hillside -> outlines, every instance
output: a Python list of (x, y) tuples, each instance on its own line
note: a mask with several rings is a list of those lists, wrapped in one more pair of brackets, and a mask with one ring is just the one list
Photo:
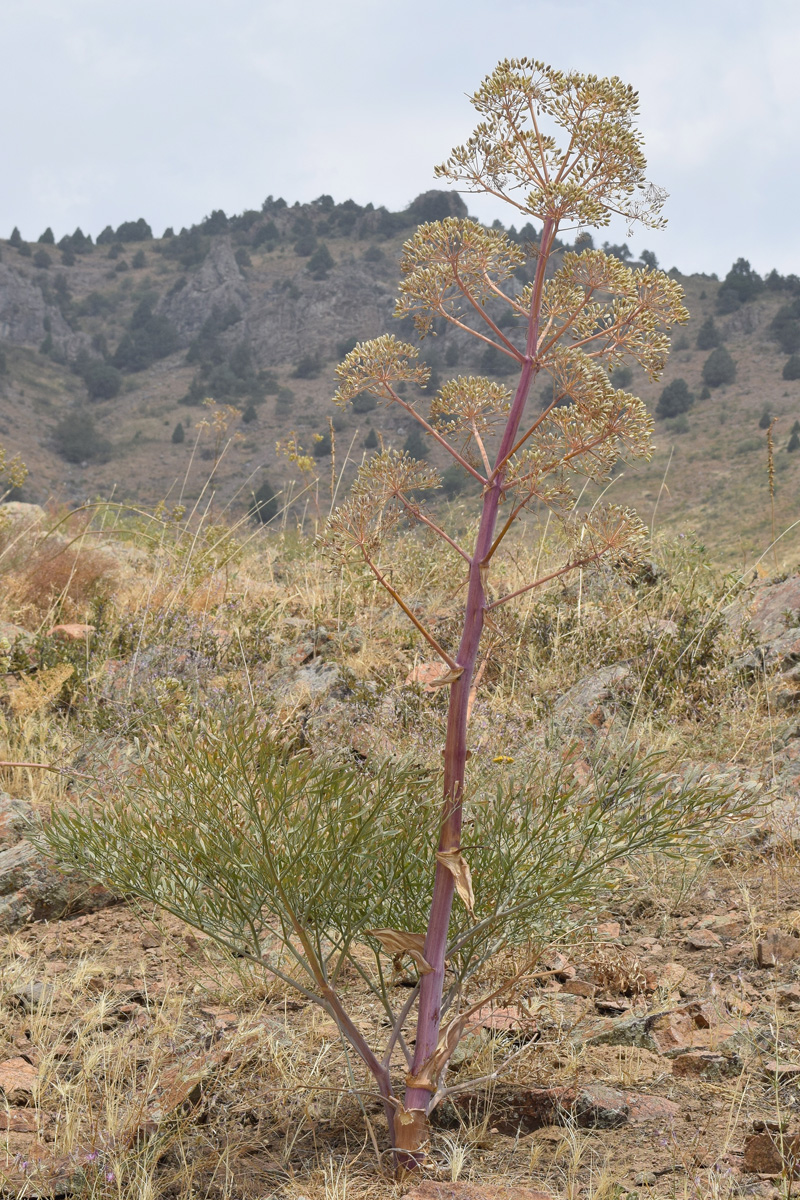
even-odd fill
[[(294, 469), (274, 447), (294, 432), (309, 452), (334, 419), (336, 461), (359, 460), (372, 429), (394, 445), (404, 445), (411, 427), (383, 408), (342, 414), (331, 405), (335, 363), (354, 341), (390, 329), (411, 338), (414, 330), (392, 319), (400, 249), (418, 221), (467, 211), (457, 195), (430, 191), (400, 214), (323, 197), (302, 207), (269, 198), (260, 209), (229, 218), (218, 211), (194, 228), (154, 238), (143, 219), (105, 230), (94, 244), (79, 231), (59, 242), (24, 243), (17, 233), (0, 248), (0, 435), (10, 451), (19, 451), (31, 472), (20, 499), (76, 502), (99, 494), (153, 504), (165, 498), (192, 503), (201, 494), (220, 448), (235, 434), (215, 473), (216, 492), (241, 513), (264, 478), (286, 496)], [(724, 561), (750, 564), (769, 542), (771, 524), (764, 413), (780, 418), (775, 429), (776, 525), (779, 531), (795, 521), (800, 480), (800, 453), (787, 452), (793, 424), (800, 416), (800, 381), (783, 378), (794, 329), (795, 280), (773, 275), (764, 283), (741, 269), (727, 285), (707, 276), (681, 276), (692, 322), (677, 334), (665, 377), (654, 384), (636, 370), (627, 386), (655, 408), (664, 386), (683, 378), (696, 400), (686, 413), (657, 421), (656, 452), (650, 465), (627, 468), (613, 481), (613, 498), (637, 506), (644, 519), (672, 529), (692, 529)], [(440, 328), (421, 350), (436, 373), (492, 372), (496, 364), (482, 360), (479, 344), (456, 331)], [(704, 390), (703, 370), (712, 348), (697, 349), (699, 329), (713, 317), (717, 336), (735, 361), (735, 380)], [(207, 396), (232, 409), (225, 430), (201, 429)], [(781, 559), (796, 559), (798, 538), (794, 532), (781, 542)], [(331, 458), (320, 452), (319, 473), (328, 478)], [(509, 234), (523, 242), (534, 234), (529, 227)], [(540, 403), (541, 384), (530, 402)]]

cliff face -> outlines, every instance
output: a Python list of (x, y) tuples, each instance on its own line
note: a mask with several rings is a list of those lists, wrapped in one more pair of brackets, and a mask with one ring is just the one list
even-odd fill
[(158, 312), (170, 320), (177, 330), (183, 345), (187, 345), (199, 332), (216, 308), (224, 312), (232, 306), (246, 314), (251, 304), (251, 292), (245, 282), (235, 258), (230, 238), (225, 236), (213, 239), (210, 250), (200, 266), (193, 274), (179, 277), (174, 286), (158, 303)]
[(41, 287), (32, 274), (0, 260), (0, 339), (19, 345), (38, 347), (49, 332), (55, 344), (67, 353), (79, 348), (82, 341), (69, 326), (56, 305), (47, 303)]

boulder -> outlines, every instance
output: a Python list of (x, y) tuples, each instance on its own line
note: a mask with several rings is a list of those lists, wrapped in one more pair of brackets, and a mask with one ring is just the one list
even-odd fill
[(5, 520), (11, 523), (15, 534), (25, 530), (37, 528), (46, 521), (46, 512), (40, 505), (18, 501), (7, 501), (0, 506), (0, 523)]
[(797, 960), (800, 956), (800, 939), (784, 932), (777, 928), (770, 928), (757, 943), (757, 963), (760, 968), (774, 967)]
[(592, 726), (596, 729), (603, 725), (621, 698), (632, 690), (633, 674), (630, 667), (621, 663), (602, 668), (580, 680), (557, 700), (554, 707), (554, 717), (557, 724), (565, 728), (573, 729), (583, 726)]
[(800, 575), (793, 575), (779, 583), (770, 583), (759, 589), (749, 607), (750, 627), (755, 633), (759, 644), (763, 645), (777, 638), (788, 630), (800, 626)]
[(35, 823), (33, 810), (22, 801), (13, 799), (5, 793), (0, 793), (0, 932), (9, 933), (34, 920), (52, 919), (93, 912), (117, 902), (119, 898), (100, 885), (92, 883), (76, 872), (61, 872), (23, 836), (27, 828)]

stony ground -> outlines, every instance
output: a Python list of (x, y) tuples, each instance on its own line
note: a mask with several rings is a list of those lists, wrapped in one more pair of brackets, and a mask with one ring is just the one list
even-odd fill
[[(647, 585), (565, 592), (510, 622), (502, 661), (473, 710), (475, 752), (503, 769), (503, 760), (569, 745), (577, 773), (613, 742), (620, 724), (663, 750), (676, 769), (687, 760), (756, 783), (767, 807), (709, 860), (644, 860), (583, 941), (547, 949), (517, 1008), (482, 1012), (454, 1056), (450, 1080), (465, 1086), (437, 1115), (426, 1181), (395, 1186), (386, 1173), (386, 1128), (367, 1079), (348, 1075), (348, 1060), (331, 1020), (176, 922), (114, 900), (103, 888), (55, 871), (26, 840), (31, 813), (67, 799), (94, 754), (117, 755), (156, 713), (173, 724), (244, 690), (315, 752), (341, 748), (362, 758), (408, 748), (424, 762), (441, 733), (442, 697), (427, 690), (424, 658), (402, 621), (337, 573), (324, 576), (315, 560), (277, 544), (271, 559), (217, 571), (179, 558), (179, 539), (159, 569), (134, 546), (107, 546), (116, 582), (92, 592), (112, 571), (98, 551), (56, 575), (52, 539), (45, 559), (36, 547), (9, 578), (1, 701), (2, 757), (61, 762), (66, 775), (5, 768), (0, 817), (0, 1178), (9, 1197), (70, 1195), (103, 1200), (207, 1197), (211, 1200), (345, 1200), (407, 1194), (422, 1200), (527, 1200), (533, 1189), (565, 1198), (787, 1196), (800, 1146), (800, 825), (800, 726), (797, 719), (800, 577), (792, 573), (713, 590), (705, 566), (668, 558)], [(428, 562), (405, 549), (396, 556), (398, 578), (413, 571), (442, 638), (452, 635), (452, 599)], [(57, 581), (59, 605), (30, 588), (40, 561)], [(354, 978), (347, 985), (349, 1002), (367, 1022), (371, 1011)], [(512, 1055), (511, 1069), (495, 1081), (472, 1085)], [(702, 643), (703, 654), (689, 672), (686, 649)], [(564, 638), (558, 656), (547, 657), (554, 636)]]
[[(647, 896), (614, 907), (594, 941), (544, 960), (551, 974), (526, 996), (521, 1010), (490, 1011), (460, 1047), (452, 1078), (477, 1070), (493, 1056), (526, 1043), (524, 1056), (508, 1080), (464, 1094), (439, 1119), (432, 1154), (431, 1175), (541, 1187), (555, 1194), (592, 1194), (602, 1185), (650, 1195), (778, 1195), (790, 1167), (800, 1101), (800, 887), (794, 843), (761, 829), (732, 861), (714, 865), (693, 884), (675, 875)], [(75, 918), (29, 925), (4, 947), (2, 1008), (3, 1174), (6, 1195), (115, 1195), (115, 1175), (138, 1157), (150, 1161), (166, 1195), (315, 1196), (314, 1175), (347, 1160), (348, 1126), (357, 1114), (349, 1097), (332, 1102), (325, 1089), (341, 1054), (332, 1024), (311, 1010), (204, 956), (196, 938), (173, 923), (157, 926), (123, 904)], [(394, 1194), (374, 1162), (353, 1167), (352, 1188)], [(196, 1192), (183, 1192), (184, 1155), (193, 1152)], [(375, 1103), (366, 1103), (379, 1142), (382, 1122)], [(213, 1179), (218, 1152), (224, 1155), (226, 1180)]]

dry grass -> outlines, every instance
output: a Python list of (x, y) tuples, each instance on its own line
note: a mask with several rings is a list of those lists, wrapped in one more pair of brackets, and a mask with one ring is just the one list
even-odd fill
[[(363, 756), (411, 752), (422, 763), (436, 763), (443, 730), (445, 698), (404, 680), (427, 655), (415, 632), (362, 573), (320, 560), (312, 544), (292, 531), (252, 538), (196, 514), (192, 522), (102, 509), (83, 527), (60, 526), (67, 544), (49, 559), (45, 530), (4, 558), (0, 619), (24, 625), (33, 637), (10, 650), (0, 715), (0, 758), (65, 766), (66, 775), (23, 768), (3, 769), (3, 787), (43, 810), (69, 796), (69, 770), (124, 754), (133, 735), (156, 742), (164, 726), (196, 725), (207, 711), (249, 698), (293, 739), (320, 751)], [(143, 950), (138, 919), (122, 908), (12, 936), (0, 950), (0, 1058), (32, 1048), (38, 1074), (34, 1102), (43, 1119), (33, 1142), (82, 1172), (81, 1195), (99, 1200), (279, 1197), (288, 1200), (364, 1200), (396, 1194), (386, 1169), (383, 1117), (360, 1070), (354, 1073), (333, 1027), (245, 969), (188, 940), (168, 921), (155, 951)], [(729, 667), (747, 640), (722, 618), (739, 584), (712, 571), (697, 545), (665, 541), (653, 551), (657, 570), (650, 582), (600, 574), (522, 601), (499, 628), (474, 711), (475, 751), (502, 773), (505, 761), (560, 755), (571, 738), (576, 772), (634, 738), (678, 765), (688, 759), (760, 775), (771, 741), (765, 681), (747, 684)], [(495, 1132), (491, 1088), (474, 1110), (459, 1109), (434, 1136), (430, 1169), (438, 1178), (532, 1182), (571, 1200), (610, 1200), (632, 1183), (634, 1156), (622, 1138), (565, 1126), (509, 1136)], [(709, 888), (740, 904), (750, 942), (773, 920), (799, 924), (795, 850), (790, 845), (765, 865), (743, 847), (736, 865), (642, 860), (614, 907), (628, 912), (631, 928), (675, 944), (677, 915), (712, 906)], [(723, 1163), (756, 1114), (766, 1117), (788, 1103), (785, 1091), (764, 1086), (756, 1060), (740, 1077), (698, 1086), (711, 1115), (703, 1127), (673, 1130), (655, 1151), (675, 1168), (659, 1175), (658, 1195), (727, 1197), (737, 1190)], [(544, 988), (533, 1005), (542, 1037), (524, 1048), (496, 1093), (534, 1082), (600, 1077), (617, 1086), (646, 1090), (664, 1078), (664, 1062), (634, 1047), (599, 1056), (574, 1039), (575, 1012)], [(438, 551), (408, 536), (387, 553), (407, 594), (430, 614), (445, 646), (456, 634), (460, 582)], [(565, 731), (557, 723), (556, 699), (588, 672), (623, 661), (631, 667), (630, 686), (596, 723)], [(346, 701), (273, 689), (274, 678), (315, 655), (336, 664), (350, 692)], [(591, 952), (608, 991), (638, 996), (640, 949)], [(560, 554), (547, 540), (540, 549), (530, 528), (520, 537), (503, 585), (512, 588)], [(466, 1080), (491, 1073), (510, 1047), (500, 1036), (484, 1039), (463, 1069)], [(89, 640), (63, 641), (43, 635), (48, 622), (69, 618), (96, 626)], [(41, 1006), (26, 1014), (13, 994), (41, 980), (57, 985)], [(192, 1070), (201, 1078), (200, 1095), (172, 1104)], [(229, 1018), (204, 1015), (209, 1006), (233, 1011)]]

